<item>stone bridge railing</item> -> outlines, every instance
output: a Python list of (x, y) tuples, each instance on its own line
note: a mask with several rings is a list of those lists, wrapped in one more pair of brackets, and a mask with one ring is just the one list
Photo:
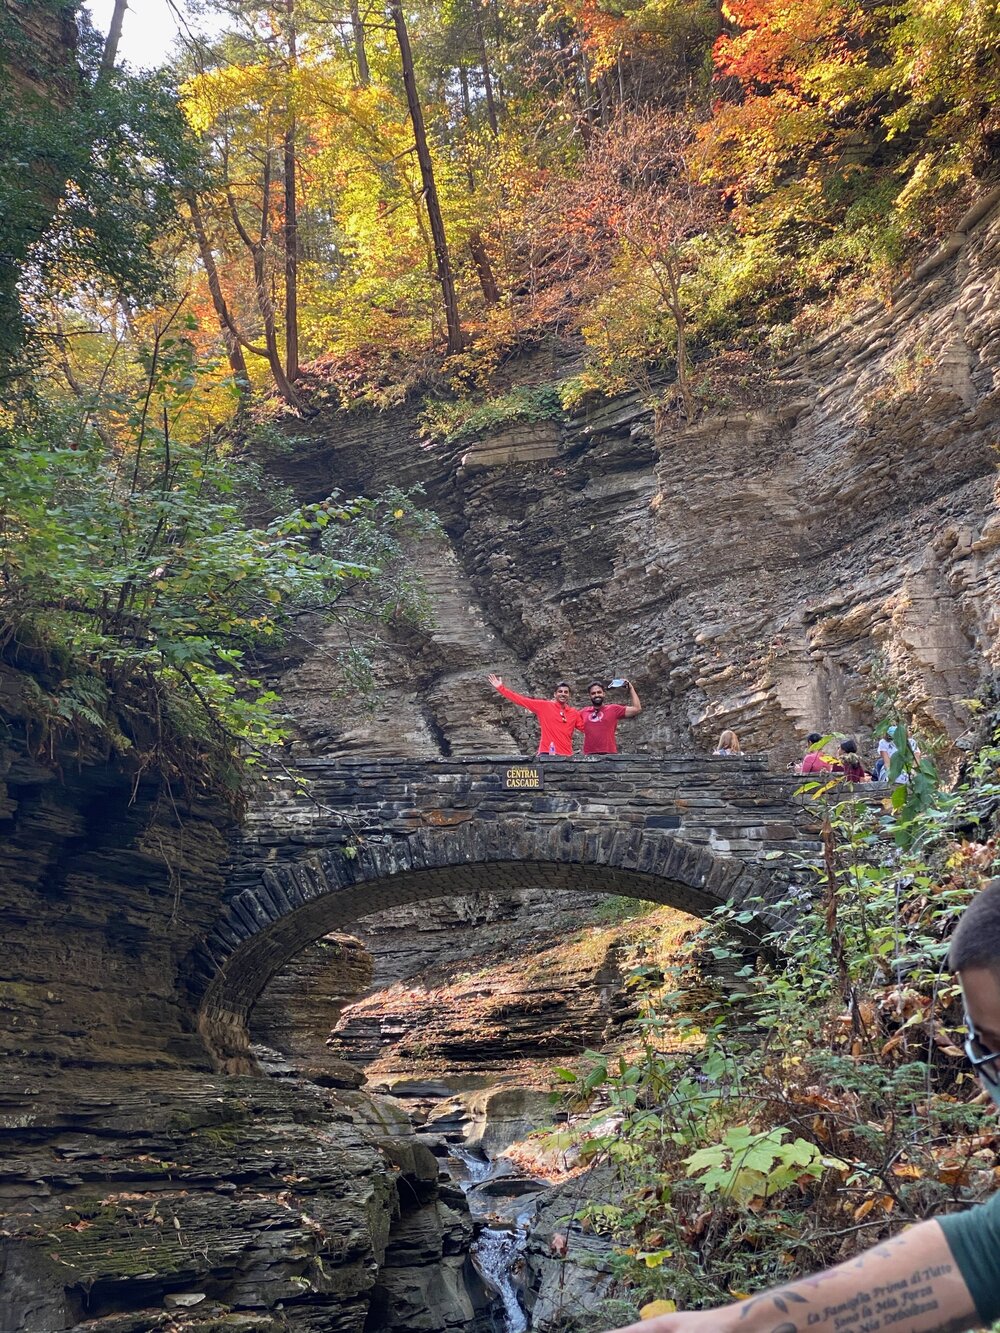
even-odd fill
[(467, 758), (439, 760), (303, 761), (298, 768), (309, 781), (304, 791), (291, 776), (274, 775), (246, 821), (243, 838), (234, 850), (225, 909), (188, 965), (188, 982), (201, 1008), (201, 1031), (223, 1067), (244, 1067), (247, 1017), (262, 988), (285, 962), (318, 937), (376, 911), (436, 896), (511, 891), (540, 886), (620, 894), (663, 902), (702, 917), (722, 903), (756, 902), (762, 930), (776, 921), (766, 905), (780, 901), (797, 864), (793, 854), (816, 849), (815, 819), (795, 793), (800, 778), (768, 773), (766, 757), (691, 759), (622, 755), (588, 759)]
[[(232, 881), (234, 891), (253, 883), (262, 868), (305, 856), (313, 848), (352, 844), (360, 839), (405, 837), (422, 828), (455, 828), (469, 821), (516, 817), (542, 824), (569, 819), (580, 828), (671, 830), (685, 841), (723, 856), (755, 861), (766, 851), (797, 852), (816, 845), (815, 819), (795, 793), (803, 780), (795, 775), (769, 773), (767, 756), (675, 758), (623, 754), (592, 759), (484, 757), (437, 760), (300, 760), (295, 771), (309, 781), (307, 789), (299, 791), (291, 775), (275, 774), (246, 821), (246, 836), (236, 853)], [(529, 789), (511, 789), (505, 784), (512, 768), (538, 771), (542, 785)]]

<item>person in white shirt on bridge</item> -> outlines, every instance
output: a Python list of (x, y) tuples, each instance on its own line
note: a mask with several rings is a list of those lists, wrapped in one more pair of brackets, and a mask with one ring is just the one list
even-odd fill
[[(888, 781), (893, 756), (899, 751), (896, 742), (898, 727), (890, 726), (887, 731), (885, 737), (879, 740), (877, 747), (878, 756), (884, 767), (884, 780)], [(907, 744), (914, 762), (919, 763), (922, 756), (920, 749), (912, 737), (907, 737)], [(905, 767), (894, 781), (899, 784), (907, 784), (910, 779)]]

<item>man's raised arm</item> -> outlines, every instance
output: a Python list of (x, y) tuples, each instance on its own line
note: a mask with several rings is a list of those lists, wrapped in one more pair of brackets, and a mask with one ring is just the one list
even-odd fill
[(503, 685), (502, 678), (496, 674), (490, 673), (488, 679), (493, 688), (505, 698), (535, 713), (537, 705), (541, 700), (521, 695)]
[(630, 694), (630, 704), (625, 707), (625, 717), (630, 718), (639, 715), (642, 710), (642, 706), (636, 691), (630, 680), (626, 684)]
[(957, 1265), (941, 1225), (933, 1221), (922, 1223), (834, 1268), (714, 1311), (662, 1315), (615, 1331), (619, 1333), (900, 1333), (954, 1333), (983, 1327), (969, 1289)]

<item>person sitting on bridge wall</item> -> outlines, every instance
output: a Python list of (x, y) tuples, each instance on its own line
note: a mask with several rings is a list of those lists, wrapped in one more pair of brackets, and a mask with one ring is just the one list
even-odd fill
[(583, 730), (581, 713), (569, 704), (570, 687), (566, 681), (559, 682), (555, 688), (553, 698), (548, 700), (520, 695), (503, 685), (502, 678), (491, 673), (488, 678), (490, 683), (502, 696), (534, 713), (539, 720), (541, 731), (537, 753), (571, 757), (573, 753), (573, 735), (575, 730)]
[(740, 743), (737, 735), (732, 729), (724, 729), (720, 735), (717, 747), (712, 754), (716, 756), (735, 756), (741, 753)]
[(582, 710), (584, 741), (583, 753), (596, 755), (617, 753), (616, 732), (618, 722), (623, 718), (632, 718), (641, 713), (642, 707), (636, 691), (630, 681), (626, 680), (623, 685), (629, 689), (630, 704), (626, 706), (618, 704), (605, 702), (605, 689), (601, 681), (593, 681), (589, 687), (590, 707)]
[(821, 733), (809, 733), (806, 739), (809, 749), (803, 758), (799, 770), (803, 775), (828, 773), (833, 761), (826, 755), (822, 753), (822, 743), (825, 739)]
[(840, 741), (838, 749), (839, 753), (832, 766), (832, 771), (841, 775), (846, 782), (855, 783), (862, 783), (868, 781), (868, 775), (863, 766), (859, 753), (857, 743), (853, 738), (848, 737)]
[[(920, 1223), (836, 1267), (751, 1298), (712, 1311), (663, 1315), (633, 1324), (614, 1333), (790, 1333), (881, 1333), (952, 1333), (991, 1326), (1000, 1315), (1000, 1192), (967, 1211)], [(1000, 879), (993, 879), (966, 909), (954, 933), (949, 952), (949, 967), (958, 973), (965, 1001), (967, 1031), (966, 1056), (995, 1107), (1000, 1109)], [(892, 1292), (892, 1307), (880, 1312), (871, 1293)]]

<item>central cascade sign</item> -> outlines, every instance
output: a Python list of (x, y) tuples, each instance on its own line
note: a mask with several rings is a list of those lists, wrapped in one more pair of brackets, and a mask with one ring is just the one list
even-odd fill
[(505, 770), (504, 785), (505, 790), (524, 790), (541, 789), (543, 785), (542, 770), (539, 766), (514, 766)]

